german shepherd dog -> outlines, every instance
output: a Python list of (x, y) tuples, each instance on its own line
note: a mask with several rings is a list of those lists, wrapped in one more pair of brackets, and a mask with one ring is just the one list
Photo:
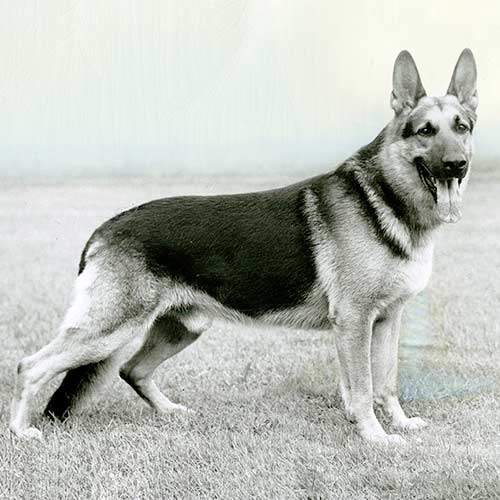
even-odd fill
[(381, 406), (396, 430), (413, 430), (427, 425), (420, 417), (407, 417), (398, 400), (398, 342), (402, 308), (408, 299), (424, 289), (431, 273), (434, 230), (442, 223), (457, 222), (461, 215), (461, 200), (469, 175), (477, 101), (475, 60), (470, 50), (465, 49), (459, 57), (445, 97), (427, 97), (413, 59), (405, 50), (395, 60), (391, 101), (394, 117), (379, 135), (332, 172), (279, 189), (234, 195), (177, 197), (155, 200), (119, 214), (97, 228), (83, 250), (73, 298), (57, 337), (35, 354), (20, 360), (10, 423), (11, 432), (23, 438), (41, 437), (40, 431), (31, 425), (31, 406), (38, 391), (57, 374), (68, 372), (45, 409), (46, 415), (63, 420), (82, 405), (110, 375), (118, 371), (117, 360), (122, 349), (138, 337), (144, 342), (132, 358), (120, 367), (119, 374), (155, 411), (164, 412), (187, 409), (170, 401), (153, 382), (152, 373), (163, 362), (192, 343), (210, 326), (212, 319), (253, 320), (305, 328), (332, 328), (339, 364), (340, 391), (347, 416), (364, 439), (385, 444), (405, 441), (399, 434), (387, 434), (375, 416), (374, 404)]

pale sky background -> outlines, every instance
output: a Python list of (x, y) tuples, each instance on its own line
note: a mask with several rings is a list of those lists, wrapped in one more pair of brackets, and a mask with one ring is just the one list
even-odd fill
[(403, 47), (412, 52), (429, 95), (445, 93), (456, 60), (463, 47), (471, 47), (477, 59), (479, 74), (479, 119), (476, 136), (477, 159), (500, 157), (498, 112), (500, 101), (500, 1), (491, 0), (469, 1), (323, 0), (155, 0), (17, 1), (0, 0), (0, 175), (39, 175), (150, 174), (186, 172), (251, 174), (325, 171), (368, 143), (391, 118), (389, 102), (393, 61)]

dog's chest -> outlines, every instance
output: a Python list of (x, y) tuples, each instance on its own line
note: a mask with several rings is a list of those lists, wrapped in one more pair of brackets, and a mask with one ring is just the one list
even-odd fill
[(431, 275), (432, 270), (433, 250), (433, 246), (432, 242), (428, 242), (423, 246), (414, 251), (410, 259), (403, 261), (396, 266), (393, 277), (393, 292), (401, 298), (410, 297), (422, 291), (427, 285)]

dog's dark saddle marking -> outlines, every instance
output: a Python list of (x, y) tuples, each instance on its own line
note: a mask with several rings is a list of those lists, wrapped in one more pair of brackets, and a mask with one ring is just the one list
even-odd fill
[[(158, 199), (122, 213), (102, 225), (90, 240), (103, 239), (109, 247), (115, 246), (144, 256), (148, 269), (156, 276), (172, 278), (209, 294), (223, 304), (251, 316), (298, 305), (315, 282), (315, 270), (308, 224), (304, 210), (304, 185), (295, 185), (282, 189), (237, 195), (195, 196)], [(86, 264), (83, 255), (81, 269)]]

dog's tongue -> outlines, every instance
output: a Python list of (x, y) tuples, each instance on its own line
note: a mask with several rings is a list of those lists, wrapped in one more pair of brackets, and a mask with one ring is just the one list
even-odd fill
[(461, 217), (461, 198), (459, 188), (458, 179), (454, 178), (453, 179), (437, 180), (436, 186), (437, 188), (437, 211), (439, 219), (443, 222), (448, 223), (456, 223)]

